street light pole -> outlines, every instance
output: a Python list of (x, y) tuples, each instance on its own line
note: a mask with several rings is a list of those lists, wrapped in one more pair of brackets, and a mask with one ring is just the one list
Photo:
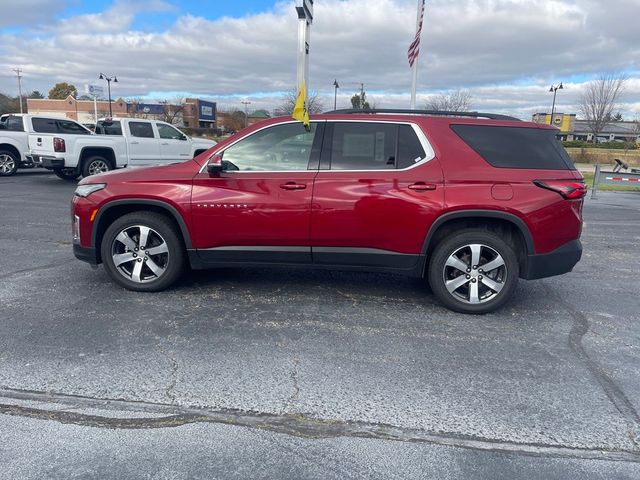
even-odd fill
[(334, 87), (334, 110), (336, 110), (337, 104), (337, 90), (339, 87), (339, 85), (336, 78), (333, 83)]
[(16, 68), (12, 71), (16, 72), (17, 78), (18, 79), (19, 93), (20, 112), (22, 115), (23, 111), (22, 95), (21, 86), (21, 80), (22, 76), (21, 75), (22, 69), (18, 68)]
[(555, 106), (557, 91), (559, 89), (563, 89), (563, 85), (561, 81), (557, 86), (552, 85), (549, 91), (554, 93), (553, 98), (552, 108), (550, 121), (550, 125), (553, 125), (553, 118), (555, 110)]
[(109, 115), (110, 119), (113, 115), (112, 114), (111, 95), (110, 88), (110, 84), (113, 80), (114, 83), (118, 83), (117, 77), (114, 75), (110, 77), (100, 72), (99, 79), (103, 79), (107, 81), (108, 87), (108, 93), (109, 111)]
[(248, 125), (248, 105), (252, 103), (251, 102), (246, 100), (241, 102), (245, 107), (245, 129)]

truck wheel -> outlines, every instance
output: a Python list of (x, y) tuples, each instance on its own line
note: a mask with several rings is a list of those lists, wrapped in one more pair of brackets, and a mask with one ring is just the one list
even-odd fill
[(106, 271), (114, 281), (129, 290), (150, 292), (163, 290), (175, 282), (182, 273), (185, 263), (185, 251), (180, 236), (171, 222), (163, 215), (151, 212), (134, 212), (116, 219), (106, 230), (101, 243), (101, 255)]
[(82, 165), (82, 173), (83, 177), (86, 177), (106, 172), (112, 170), (111, 164), (108, 160), (103, 157), (99, 156), (92, 156), (85, 160)]
[(9, 176), (13, 175), (17, 171), (19, 158), (18, 160), (14, 153), (8, 150), (0, 150), (0, 176)]
[(430, 259), (428, 275), (432, 291), (447, 308), (463, 313), (481, 314), (491, 312), (502, 306), (511, 296), (516, 287), (519, 275), (519, 263), (514, 249), (496, 234), (486, 230), (466, 229), (438, 243)]
[(80, 175), (75, 168), (57, 168), (53, 170), (55, 175), (60, 179), (72, 181), (77, 179)]

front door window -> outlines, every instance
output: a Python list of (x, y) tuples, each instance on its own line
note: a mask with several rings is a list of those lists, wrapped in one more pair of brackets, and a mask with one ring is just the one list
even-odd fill
[(233, 145), (224, 151), (223, 158), (227, 164), (229, 170), (246, 171), (298, 171), (307, 170), (317, 125), (312, 122), (310, 132), (306, 131), (301, 123), (291, 123), (265, 128)]

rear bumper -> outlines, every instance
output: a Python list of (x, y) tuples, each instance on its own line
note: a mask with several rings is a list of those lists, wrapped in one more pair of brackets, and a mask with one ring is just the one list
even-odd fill
[(73, 250), (75, 257), (81, 260), (89, 263), (92, 265), (97, 265), (96, 251), (94, 247), (84, 247), (74, 242), (73, 246)]
[(47, 168), (53, 169), (54, 168), (65, 168), (65, 158), (60, 158), (44, 156), (32, 154), (26, 157), (28, 160), (31, 159), (31, 161), (37, 165)]
[(563, 274), (571, 271), (581, 258), (582, 254), (582, 245), (580, 240), (574, 240), (547, 254), (531, 255), (527, 255), (527, 261), (526, 270), (522, 273), (521, 277), (528, 280), (543, 278)]

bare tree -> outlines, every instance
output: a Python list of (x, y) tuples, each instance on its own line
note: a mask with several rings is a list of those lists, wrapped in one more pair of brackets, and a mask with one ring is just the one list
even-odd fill
[(612, 118), (613, 110), (617, 108), (617, 103), (624, 90), (625, 84), (628, 78), (626, 74), (604, 74), (599, 78), (588, 83), (585, 88), (579, 99), (579, 110), (586, 121), (589, 129), (593, 135), (595, 142), (598, 135), (604, 128), (608, 120)]
[(175, 124), (182, 123), (184, 110), (184, 97), (175, 97), (172, 101), (164, 100), (160, 102), (163, 106), (163, 112), (161, 116), (161, 120), (167, 123), (171, 124)]
[(473, 98), (469, 90), (464, 90), (458, 89), (448, 94), (441, 94), (433, 96), (425, 103), (425, 108), (429, 110), (458, 112), (469, 111), (472, 107), (472, 102)]
[[(292, 114), (297, 98), (297, 93), (295, 90), (291, 90), (286, 92), (282, 101), (274, 110), (274, 116), (280, 116), (288, 115)], [(307, 109), (309, 114), (315, 114), (323, 112), (325, 109), (323, 102), (319, 98), (317, 92), (309, 91), (307, 99)]]
[(219, 112), (219, 122), (222, 127), (227, 131), (236, 132), (242, 129), (246, 124), (247, 120), (244, 112), (234, 108), (226, 112), (222, 111)]

